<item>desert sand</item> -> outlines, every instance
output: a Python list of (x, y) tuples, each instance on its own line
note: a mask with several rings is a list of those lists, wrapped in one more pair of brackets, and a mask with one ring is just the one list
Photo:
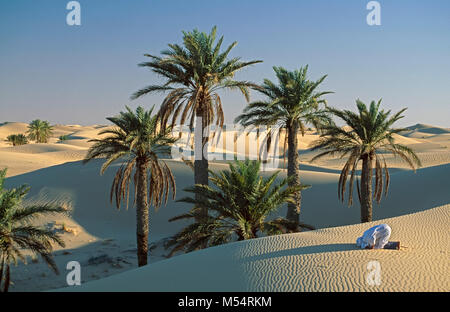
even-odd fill
[[(48, 217), (38, 222), (61, 233), (68, 246), (55, 249), (55, 258), (61, 274), (56, 276), (41, 262), (30, 261), (12, 268), (12, 291), (60, 290), (131, 291), (191, 291), (238, 290), (311, 291), (365, 290), (384, 291), (450, 291), (449, 262), (450, 193), (446, 181), (450, 175), (450, 130), (421, 124), (413, 126), (397, 137), (398, 141), (415, 149), (424, 165), (415, 174), (397, 159), (387, 157), (391, 175), (391, 185), (388, 197), (383, 199), (380, 205), (374, 204), (374, 223), (389, 223), (393, 231), (391, 240), (400, 240), (403, 247), (400, 251), (384, 250), (376, 251), (358, 250), (353, 242), (372, 224), (359, 224), (359, 205), (348, 207), (337, 200), (337, 183), (343, 160), (328, 158), (312, 164), (308, 161), (316, 154), (308, 150), (309, 143), (318, 138), (316, 133), (309, 131), (300, 139), (301, 175), (302, 182), (313, 186), (303, 192), (301, 221), (315, 226), (318, 230), (233, 243), (167, 259), (160, 242), (183, 227), (183, 222), (168, 223), (170, 217), (188, 211), (189, 206), (171, 201), (157, 212), (150, 210), (150, 240), (155, 243), (149, 258), (150, 264), (144, 268), (137, 269), (135, 234), (135, 208), (117, 210), (109, 201), (109, 192), (115, 167), (110, 168), (103, 176), (98, 175), (102, 160), (97, 160), (85, 165), (80, 164), (91, 142), (104, 126), (56, 125), (53, 139), (47, 144), (31, 144), (14, 147), (4, 141), (9, 134), (24, 133), (27, 126), (23, 123), (7, 123), (0, 126), (0, 168), (8, 167), (7, 188), (26, 183), (32, 187), (28, 201), (55, 200), (70, 204), (73, 210), (69, 216)], [(192, 170), (178, 160), (166, 160), (173, 171), (177, 181), (177, 198), (184, 196), (183, 189), (193, 183)], [(78, 260), (82, 268), (82, 286), (66, 287), (66, 262)], [(382, 270), (382, 283), (378, 286), (370, 286), (365, 282), (369, 260), (379, 260)], [(211, 169), (220, 170), (228, 167), (223, 161), (211, 162)], [(234, 149), (217, 147), (215, 152), (233, 155)], [(227, 141), (233, 141), (235, 132), (224, 133)], [(59, 135), (68, 135), (68, 140), (59, 143)], [(278, 215), (285, 215), (285, 209), (281, 209)], [(286, 176), (284, 169), (279, 177)]]
[[(421, 212), (365, 224), (360, 224), (285, 235), (273, 236), (224, 245), (179, 256), (144, 267), (65, 290), (91, 291), (176, 291), (180, 292), (195, 291), (215, 291), (219, 292), (236, 291), (448, 291), (450, 286), (448, 277), (450, 248), (448, 233), (448, 225), (450, 221), (450, 206), (448, 205)], [(354, 239), (368, 227), (380, 222), (387, 223), (394, 229), (392, 239), (401, 241), (403, 245), (402, 250), (359, 250), (355, 248)], [(369, 285), (366, 280), (368, 274), (367, 265), (372, 261), (379, 261), (381, 268), (381, 285)]]

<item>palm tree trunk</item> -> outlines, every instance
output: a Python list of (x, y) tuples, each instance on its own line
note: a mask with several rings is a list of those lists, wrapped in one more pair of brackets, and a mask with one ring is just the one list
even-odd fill
[(1, 254), (0, 257), (1, 257), (0, 274), (0, 291), (1, 293), (1, 288), (3, 279), (4, 267), (5, 262), (5, 258), (3, 254)]
[[(288, 177), (292, 177), (289, 183), (289, 186), (295, 186), (300, 185), (299, 165), (298, 144), (297, 136), (298, 128), (298, 124), (294, 122), (287, 128), (288, 140), (288, 166), (287, 173)], [(301, 204), (301, 193), (299, 190), (295, 195), (294, 199), (295, 203), (288, 203), (287, 219), (294, 222), (295, 226), (293, 230), (298, 230), (300, 212)]]
[[(194, 140), (195, 150), (194, 157), (195, 155), (194, 168), (194, 180), (195, 184), (199, 184), (208, 185), (208, 164), (207, 155), (205, 155), (204, 151), (207, 152), (208, 142), (208, 137), (204, 138), (203, 139), (203, 135), (207, 127), (207, 123), (202, 109), (196, 109), (196, 122)], [(201, 213), (199, 219), (203, 218), (208, 214), (205, 208)], [(201, 198), (201, 194), (196, 194), (194, 199), (198, 200)]]
[(136, 214), (137, 220), (137, 225), (136, 229), (137, 233), (137, 248), (138, 266), (143, 266), (147, 264), (148, 248), (149, 220), (148, 194), (147, 191), (147, 163), (142, 160), (138, 160), (137, 163), (138, 176), (137, 181), (137, 193), (136, 206), (137, 210)]
[(236, 231), (235, 234), (236, 232), (238, 239), (237, 237), (237, 241), (241, 241), (245, 240), (244, 236), (242, 232), (243, 231)]
[(373, 169), (372, 167), (373, 159), (373, 155), (366, 154), (362, 156), (362, 162), (361, 185), (361, 223), (368, 222), (372, 221), (372, 173)]
[(4, 288), (3, 292), (8, 292), (10, 284), (10, 267), (9, 263), (6, 263), (6, 273), (5, 277)]

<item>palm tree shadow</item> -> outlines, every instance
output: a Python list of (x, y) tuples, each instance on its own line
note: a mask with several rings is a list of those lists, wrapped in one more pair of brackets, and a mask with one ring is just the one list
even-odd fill
[(332, 244), (318, 245), (308, 246), (297, 248), (288, 249), (252, 256), (245, 258), (246, 262), (250, 262), (260, 260), (267, 260), (282, 257), (304, 255), (315, 254), (329, 252), (337, 252), (357, 250), (361, 250), (355, 244), (345, 243), (340, 243), (338, 244)]

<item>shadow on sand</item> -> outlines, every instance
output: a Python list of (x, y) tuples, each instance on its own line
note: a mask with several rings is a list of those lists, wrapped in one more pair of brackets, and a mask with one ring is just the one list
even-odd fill
[(355, 244), (345, 243), (338, 243), (336, 244), (331, 244), (319, 245), (307, 246), (296, 248), (282, 250), (249, 257), (245, 258), (245, 262), (251, 262), (261, 260), (266, 260), (275, 258), (293, 256), (313, 254), (328, 252), (338, 252), (356, 250), (361, 250)]

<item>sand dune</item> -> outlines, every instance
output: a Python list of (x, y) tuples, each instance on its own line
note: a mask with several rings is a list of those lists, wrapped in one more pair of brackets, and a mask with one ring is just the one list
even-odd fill
[[(427, 211), (377, 222), (389, 223), (393, 230), (391, 239), (401, 241), (403, 247), (400, 251), (392, 250), (362, 250), (355, 248), (354, 239), (375, 222), (287, 235), (274, 236), (224, 245), (180, 256), (79, 286), (60, 290), (67, 291), (223, 291), (450, 291), (449, 265), (450, 235), (448, 231), (448, 225), (450, 221), (450, 206), (446, 205)], [(370, 261), (378, 261), (381, 267), (381, 285), (370, 286), (366, 281), (368, 273), (367, 266)]]
[(450, 133), (450, 129), (446, 128), (439, 127), (435, 127), (430, 125), (422, 124), (416, 124), (416, 125), (408, 127), (409, 130), (411, 130), (424, 133), (433, 134), (439, 134)]
[(398, 144), (408, 145), (421, 143), (421, 142), (412, 138), (403, 136), (396, 134), (394, 134), (392, 135), (395, 140)]
[(92, 144), (88, 139), (70, 139), (68, 140), (60, 143), (69, 146), (84, 148), (84, 149), (88, 149)]
[(1, 124), (0, 125), (0, 139), (5, 139), (8, 135), (13, 134), (25, 133), (26, 132), (28, 128), (28, 124), (24, 123), (16, 122), (9, 122)]
[(27, 145), (16, 146), (12, 146), (7, 148), (3, 148), (1, 152), (14, 153), (38, 154), (57, 152), (67, 151), (80, 150), (80, 149), (74, 146), (67, 144), (25, 144)]
[[(397, 142), (415, 149), (421, 158), (424, 167), (435, 166), (444, 163), (450, 162), (450, 133), (434, 134), (424, 133), (417, 135), (417, 130), (436, 128), (428, 125), (417, 125), (410, 127), (415, 134), (395, 135)], [(208, 151), (215, 153), (211, 158), (221, 159), (224, 153), (228, 159), (233, 159), (235, 155), (243, 157), (252, 157), (256, 159), (263, 144), (264, 132), (257, 138), (255, 131), (247, 135), (230, 127), (227, 131), (217, 133)], [(93, 144), (88, 141), (98, 137), (98, 132), (108, 126), (100, 125), (84, 126), (74, 125), (70, 126), (56, 125), (54, 129), (54, 134), (49, 143), (54, 144), (59, 144), (59, 148), (54, 146), (44, 147), (34, 147), (30, 148), (33, 144), (18, 148), (19, 151), (34, 153), (47, 152), (69, 146), (87, 149)], [(305, 136), (298, 135), (301, 162), (308, 163), (316, 153), (309, 152), (310, 143), (318, 138), (317, 133), (307, 130)], [(0, 148), (11, 146), (3, 140), (10, 134), (26, 132), (27, 125), (23, 123), (8, 123), (0, 126)], [(318, 161), (317, 165), (332, 169), (342, 168), (344, 161), (331, 157)], [(277, 144), (274, 140), (269, 156), (273, 154), (273, 148), (277, 151), (279, 155), (283, 154), (284, 133), (282, 133)], [(387, 160), (391, 167), (400, 168), (406, 168), (406, 164), (399, 160), (389, 156)], [(189, 138), (188, 134), (184, 133), (178, 144), (185, 147)], [(63, 142), (58, 141), (59, 135), (65, 135), (69, 138)], [(280, 166), (285, 166), (282, 156), (280, 156)], [(77, 160), (80, 158), (73, 158), (66, 161)], [(27, 172), (22, 170), (13, 171), (18, 172)], [(58, 161), (53, 164), (62, 163)], [(35, 168), (43, 168), (39, 166)]]
[[(88, 149), (92, 144), (88, 140), (98, 137), (98, 133), (103, 126), (98, 126), (62, 125), (55, 125), (52, 136), (49, 140), (49, 143), (43, 143), (37, 144), (33, 142), (20, 146), (13, 146), (9, 143), (5, 141), (8, 135), (13, 134), (26, 133), (28, 125), (24, 123), (13, 122), (0, 125), (0, 168), (8, 167), (8, 176), (12, 176), (32, 171), (51, 166), (73, 161), (80, 160), (84, 158)], [(61, 135), (65, 135), (69, 138), (64, 141), (58, 140)]]
[[(69, 249), (73, 259), (78, 259), (84, 263), (91, 257), (100, 256), (106, 253), (115, 257), (120, 257), (126, 261), (126, 265), (122, 264), (123, 270), (132, 268), (137, 264), (134, 254), (126, 251), (133, 248), (135, 239), (135, 211), (132, 207), (118, 211), (109, 202), (109, 190), (115, 168), (108, 170), (104, 176), (99, 176), (98, 171), (102, 160), (83, 166), (78, 161), (43, 169), (7, 179), (7, 187), (27, 183), (33, 186), (30, 196), (39, 197), (39, 193), (63, 195), (73, 203), (72, 223), (79, 226), (89, 239), (97, 238), (91, 242), (83, 240), (83, 249)], [(450, 174), (450, 165), (426, 168), (420, 170), (415, 174), (410, 171), (399, 171), (392, 174), (392, 184), (388, 198), (383, 200), (381, 206), (374, 205), (374, 219), (378, 219), (420, 211), (448, 203), (450, 199), (447, 186), (440, 181)], [(320, 228), (359, 223), (359, 206), (348, 207), (338, 202), (336, 193), (338, 174), (329, 172), (301, 171), (303, 182), (314, 186), (303, 192), (302, 221)], [(183, 204), (170, 201), (167, 207), (163, 207), (157, 212), (150, 210), (150, 240), (155, 241), (171, 235), (187, 223), (183, 222), (168, 223), (168, 218), (187, 211), (188, 207)], [(183, 188), (192, 184), (192, 172), (182, 163), (174, 161), (167, 161), (175, 174), (178, 188), (177, 198), (184, 196)], [(97, 266), (97, 272), (93, 266), (86, 267), (87, 272), (96, 272), (92, 275), (84, 275), (83, 281), (93, 280), (121, 271), (107, 263), (102, 266)], [(17, 270), (21, 277), (12, 290), (32, 290), (41, 289), (39, 284), (25, 282), (29, 277), (20, 266)], [(47, 274), (43, 283), (50, 288), (63, 287), (65, 282), (64, 277)], [(64, 273), (65, 264), (71, 256), (57, 254), (57, 262)], [(115, 246), (101, 249), (97, 246), (105, 240), (111, 240)], [(158, 261), (165, 252), (155, 254), (151, 252), (150, 261)], [(211, 167), (216, 170), (225, 169), (226, 165), (216, 164)], [(420, 190), (427, 186), (426, 197)], [(281, 209), (279, 215), (285, 215), (285, 209)], [(54, 222), (51, 218), (43, 223)], [(429, 226), (435, 227), (434, 223)]]
[[(448, 247), (439, 235), (448, 238), (448, 231), (444, 231), (440, 222), (448, 222), (448, 206), (450, 195), (447, 184), (443, 183), (450, 175), (450, 134), (425, 134), (425, 138), (403, 135), (395, 138), (400, 142), (414, 148), (425, 166), (415, 173), (406, 169), (405, 164), (392, 157), (387, 158), (391, 170), (391, 185), (388, 197), (383, 199), (380, 205), (374, 204), (374, 220), (399, 217), (391, 221), (395, 225), (393, 237), (415, 247), (408, 235), (418, 238), (416, 232), (404, 224), (419, 225), (424, 234), (419, 247), (400, 251), (397, 259), (391, 251), (370, 253), (354, 250), (353, 241), (364, 228), (360, 225), (350, 226), (359, 222), (359, 206), (348, 207), (337, 200), (337, 184), (343, 160), (329, 157), (313, 164), (308, 161), (315, 155), (306, 148), (318, 135), (308, 131), (304, 137), (300, 136), (301, 180), (313, 186), (302, 194), (302, 221), (321, 230), (293, 235), (267, 238), (239, 244), (232, 244), (162, 261), (165, 250), (153, 249), (150, 255), (151, 266), (143, 273), (139, 270), (125, 273), (123, 282), (136, 274), (160, 281), (162, 291), (166, 287), (162, 279), (165, 273), (169, 282), (177, 271), (171, 263), (190, 268), (184, 261), (217, 261), (230, 270), (229, 282), (216, 283), (217, 290), (400, 290), (450, 290), (447, 279), (438, 276), (438, 270), (448, 272), (436, 250), (448, 251)], [(55, 135), (48, 144), (30, 144), (14, 147), (3, 141), (8, 134), (26, 131), (27, 124), (9, 123), (0, 126), (0, 168), (8, 167), (7, 188), (25, 183), (32, 186), (31, 199), (64, 198), (72, 203), (73, 211), (70, 217), (44, 219), (39, 221), (43, 225), (63, 223), (76, 229), (77, 234), (63, 233), (68, 246), (55, 252), (57, 265), (63, 273), (68, 260), (78, 260), (83, 266), (83, 283), (103, 278), (136, 268), (135, 243), (135, 208), (117, 210), (109, 202), (109, 190), (117, 164), (110, 168), (103, 176), (98, 175), (102, 160), (96, 160), (86, 165), (81, 164), (90, 143), (105, 126), (55, 126), (55, 131), (69, 136), (67, 140), (60, 142)], [(39, 290), (59, 288), (66, 286), (64, 274), (55, 277), (42, 263), (32, 263), (13, 268), (14, 290)], [(169, 218), (187, 211), (190, 207), (170, 200), (167, 206), (150, 213), (150, 240), (154, 242), (172, 235), (188, 223), (182, 222), (168, 223)], [(368, 288), (361, 279), (365, 263), (374, 253), (389, 274), (393, 274), (381, 288)], [(180, 161), (166, 160), (176, 176), (178, 198), (185, 196), (183, 189), (193, 183), (193, 171)], [(100, 283), (85, 289), (115, 289), (120, 277), (108, 286)], [(235, 155), (234, 145), (222, 149), (216, 146), (214, 152)], [(182, 279), (190, 276), (181, 274), (175, 281), (181, 290), (190, 283)], [(243, 144), (254, 145), (256, 138), (253, 132), (250, 136), (242, 135)], [(210, 169), (219, 170), (229, 167), (221, 162), (211, 162)], [(143, 282), (135, 286), (141, 290), (156, 289), (154, 285)], [(234, 140), (235, 132), (223, 133), (226, 142)], [(210, 272), (200, 275), (207, 286)], [(426, 241), (440, 247), (432, 250), (426, 246)], [(430, 277), (424, 276), (425, 267), (431, 267)], [(393, 277), (409, 274), (395, 283)], [(274, 217), (286, 214), (284, 207)], [(201, 290), (193, 286), (183, 290)], [(159, 269), (151, 269), (158, 261)], [(400, 264), (404, 265), (402, 269), (394, 269)], [(425, 262), (417, 264), (421, 256)], [(406, 215), (424, 211), (424, 214)], [(431, 252), (431, 258), (422, 256)], [(247, 154), (256, 156), (250, 149)], [(337, 226), (345, 226), (341, 228), (326, 229)], [(230, 259), (237, 259), (233, 266)], [(283, 169), (280, 178), (287, 173)], [(192, 272), (201, 269), (194, 266)], [(272, 253), (280, 255), (271, 258)], [(430, 232), (427, 227), (436, 229)], [(238, 281), (239, 274), (244, 277)]]
[[(115, 171), (115, 166), (107, 170), (103, 176), (98, 175), (102, 160), (97, 160), (86, 165), (82, 165), (79, 161), (51, 167), (7, 179), (7, 186), (14, 186), (26, 183), (33, 186), (30, 196), (37, 195), (42, 189), (51, 190), (56, 193), (65, 191), (71, 194), (74, 204), (73, 219), (93, 235), (101, 237), (109, 237), (116, 234), (118, 230), (133, 237), (134, 233), (135, 219), (134, 208), (118, 211), (109, 202), (109, 195), (110, 187)], [(374, 218), (379, 219), (415, 212), (445, 204), (450, 200), (450, 195), (446, 187), (441, 181), (446, 177), (450, 176), (450, 164), (422, 169), (415, 174), (411, 171), (400, 171), (391, 173), (391, 184), (389, 196), (383, 199), (380, 205), (374, 205)], [(359, 222), (359, 206), (348, 207), (337, 200), (337, 183), (339, 175), (336, 173), (301, 170), (302, 182), (313, 186), (303, 192), (302, 218), (304, 222), (311, 224), (319, 228), (351, 224)], [(165, 237), (180, 229), (183, 224), (178, 222), (172, 223), (166, 221), (173, 216), (185, 212), (188, 208), (182, 203), (177, 203), (170, 200), (167, 206), (162, 208), (157, 212), (152, 210), (150, 214), (150, 227), (152, 231), (152, 238), (157, 239)], [(177, 199), (186, 195), (182, 190), (193, 183), (192, 170), (181, 162), (168, 160), (168, 164), (175, 174), (177, 185)], [(214, 170), (221, 170), (229, 167), (224, 164), (214, 164), (210, 166)], [(419, 192), (427, 184), (427, 197)], [(283, 216), (286, 212), (282, 209), (279, 214)], [(409, 196), (405, 198), (405, 192), (411, 192)], [(285, 172), (281, 172), (280, 177), (285, 177)], [(103, 219), (106, 223), (98, 223)]]

